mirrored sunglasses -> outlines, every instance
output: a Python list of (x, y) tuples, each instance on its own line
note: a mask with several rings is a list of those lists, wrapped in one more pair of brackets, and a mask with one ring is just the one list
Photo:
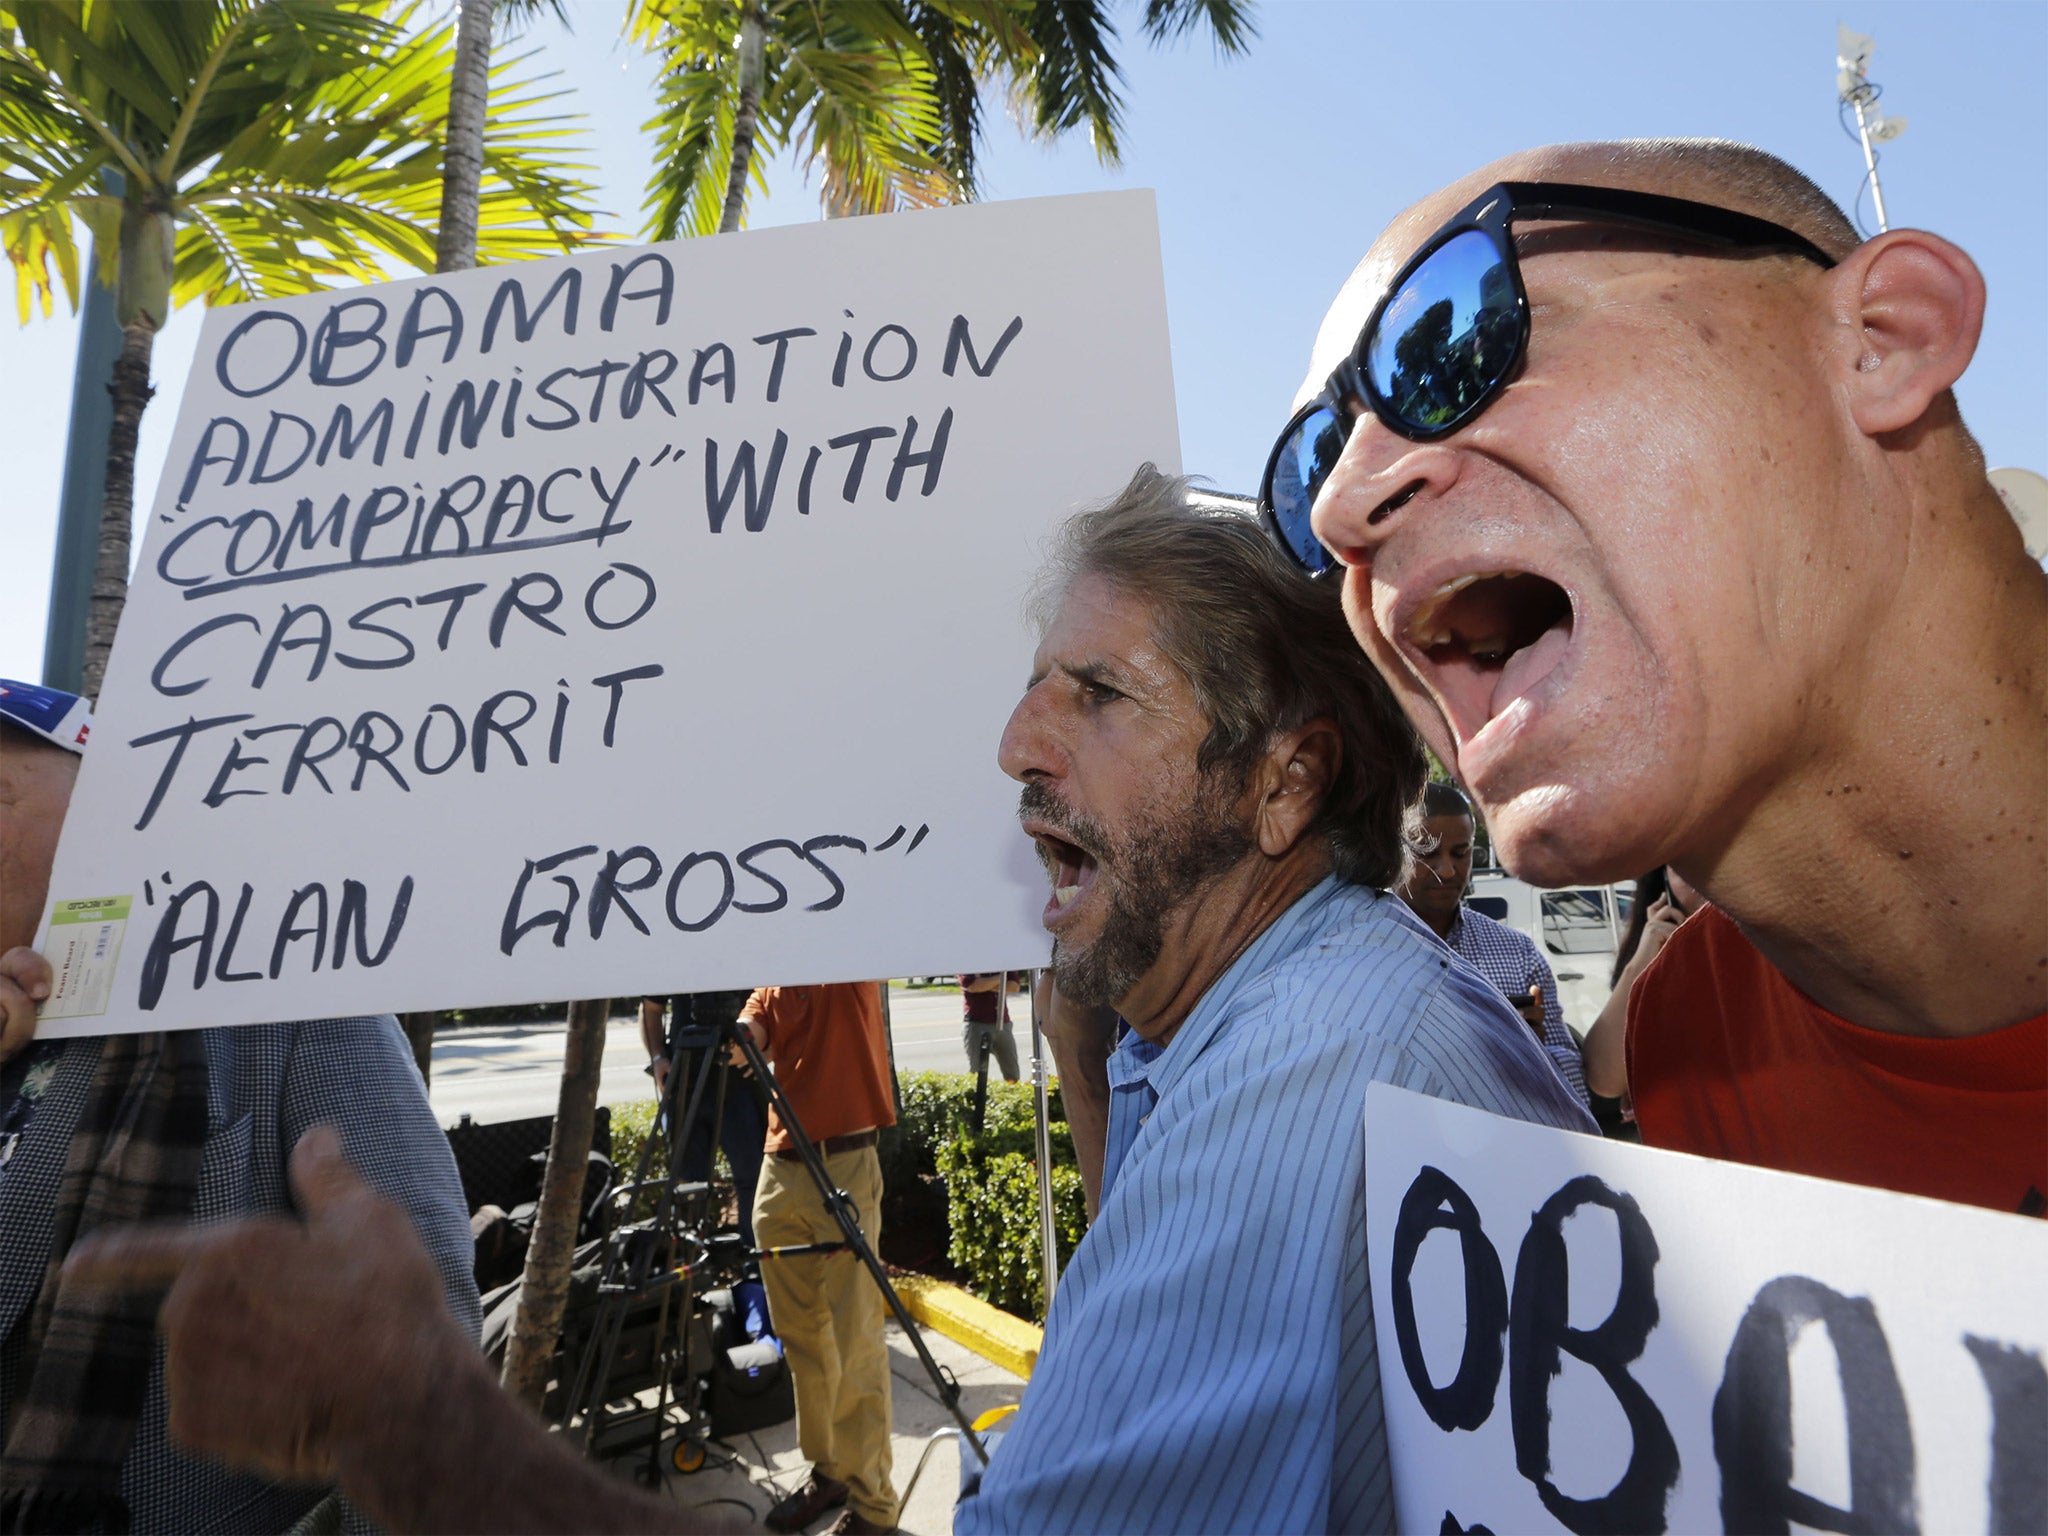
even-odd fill
[(1518, 220), (1580, 220), (1648, 229), (1731, 252), (1786, 252), (1831, 268), (1836, 262), (1813, 242), (1778, 224), (1711, 205), (1636, 191), (1556, 183), (1503, 182), (1489, 189), (1439, 228), (1399, 272), (1367, 320), (1350, 355), (1331, 374), (1322, 391), (1289, 419), (1269, 457), (1259, 493), (1259, 518), (1271, 537), (1308, 573), (1320, 576), (1339, 564), (1312, 532), (1310, 517), (1317, 496), (1339, 460), (1359, 415), (1367, 411), (1400, 438), (1427, 443), (1455, 433), (1482, 413), (1511, 378), (1529, 342), (1529, 310), (1510, 227)]

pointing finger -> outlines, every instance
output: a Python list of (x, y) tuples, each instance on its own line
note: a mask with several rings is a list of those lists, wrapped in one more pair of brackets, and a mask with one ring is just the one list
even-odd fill
[(222, 1229), (196, 1229), (182, 1222), (151, 1222), (113, 1226), (91, 1233), (72, 1248), (62, 1267), (67, 1283), (102, 1290), (131, 1291), (161, 1288), (175, 1282), (188, 1266), (210, 1248)]
[(340, 1134), (334, 1126), (320, 1125), (305, 1133), (294, 1148), (289, 1163), (290, 1181), (299, 1211), (311, 1222), (336, 1211), (371, 1191), (344, 1156)]

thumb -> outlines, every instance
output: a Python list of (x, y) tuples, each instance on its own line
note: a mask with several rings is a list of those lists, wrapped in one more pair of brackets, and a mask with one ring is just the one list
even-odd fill
[(338, 1129), (328, 1125), (315, 1126), (300, 1138), (291, 1155), (289, 1167), (290, 1181), (299, 1212), (310, 1223), (335, 1213), (356, 1198), (369, 1192), (366, 1184), (347, 1161)]

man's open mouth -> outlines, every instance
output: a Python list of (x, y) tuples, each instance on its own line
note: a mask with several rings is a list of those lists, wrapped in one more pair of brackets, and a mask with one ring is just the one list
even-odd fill
[(1072, 906), (1093, 883), (1098, 872), (1096, 857), (1083, 847), (1056, 834), (1042, 826), (1026, 828), (1038, 846), (1039, 854), (1052, 880), (1053, 890), (1044, 915), (1048, 922)]
[(1401, 629), (1401, 640), (1426, 661), (1426, 677), (1441, 698), (1461, 747), (1555, 670), (1571, 646), (1574, 614), (1569, 596), (1559, 584), (1532, 573), (1504, 570), (1467, 573), (1444, 582), (1418, 604)]

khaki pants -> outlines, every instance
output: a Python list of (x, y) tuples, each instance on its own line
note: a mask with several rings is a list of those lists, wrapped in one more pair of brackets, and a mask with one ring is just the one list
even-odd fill
[[(849, 1506), (865, 1520), (889, 1528), (897, 1522), (897, 1500), (892, 1484), (890, 1365), (884, 1334), (885, 1304), (874, 1280), (856, 1254), (844, 1249), (838, 1253), (762, 1259), (761, 1270), (775, 1330), (781, 1340), (794, 1387), (800, 1448), (817, 1472), (849, 1485)], [(802, 1163), (771, 1156), (762, 1163), (754, 1211), (756, 1243), (764, 1248), (844, 1239)], [(825, 1155), (828, 1176), (852, 1201), (868, 1243), (880, 1240), (882, 1179), (875, 1147)]]

